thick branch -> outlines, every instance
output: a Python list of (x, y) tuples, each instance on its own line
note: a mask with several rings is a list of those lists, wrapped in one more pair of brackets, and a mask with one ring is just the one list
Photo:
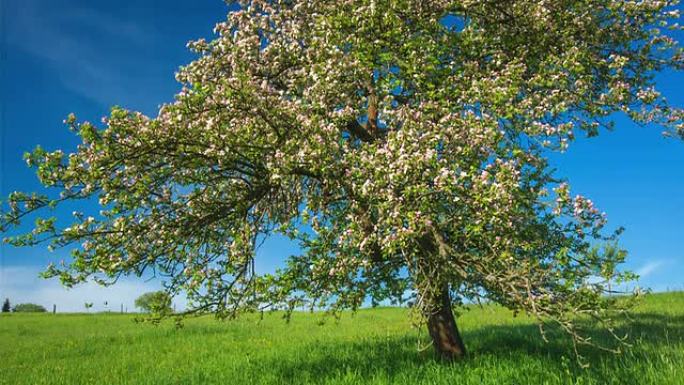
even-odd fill
[(373, 135), (369, 132), (365, 126), (361, 124), (355, 119), (349, 121), (346, 128), (348, 132), (352, 134), (355, 137), (365, 142), (371, 142), (375, 139)]

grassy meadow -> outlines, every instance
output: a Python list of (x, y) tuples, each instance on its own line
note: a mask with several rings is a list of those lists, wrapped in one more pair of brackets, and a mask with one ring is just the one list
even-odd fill
[(571, 343), (560, 335), (551, 332), (549, 344), (543, 342), (535, 325), (525, 317), (513, 317), (510, 312), (493, 305), (464, 312), (458, 320), (470, 355), (465, 361), (450, 365), (435, 361), (431, 348), (418, 351), (427, 341), (427, 332), (411, 328), (406, 309), (386, 308), (362, 310), (353, 316), (347, 314), (338, 322), (332, 319), (320, 326), (320, 314), (295, 314), (288, 325), (278, 314), (267, 314), (263, 321), (250, 317), (222, 323), (209, 316), (187, 320), (183, 329), (176, 329), (172, 321), (157, 326), (134, 323), (134, 315), (106, 314), (13, 314), (0, 316), (0, 384), (16, 385), (27, 384), (317, 384), (684, 384), (684, 293), (650, 294), (635, 311), (632, 320), (623, 322), (619, 331), (632, 334), (633, 347), (619, 356), (588, 348), (580, 350), (591, 366), (583, 370), (576, 362)]

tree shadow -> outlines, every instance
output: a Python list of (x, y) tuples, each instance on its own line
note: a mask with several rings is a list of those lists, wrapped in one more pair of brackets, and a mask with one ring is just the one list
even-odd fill
[[(656, 313), (639, 313), (630, 320), (622, 319), (614, 332), (619, 335), (629, 334), (632, 347), (618, 355), (591, 347), (581, 347), (579, 352), (584, 361), (592, 364), (584, 369), (576, 358), (571, 340), (562, 331), (552, 328), (546, 329), (548, 342), (544, 342), (536, 325), (530, 324), (485, 326), (461, 332), (469, 348), (469, 357), (461, 362), (450, 364), (438, 362), (429, 346), (425, 351), (418, 351), (418, 344), (426, 342), (425, 335), (421, 337), (414, 333), (406, 336), (332, 342), (323, 340), (319, 343), (303, 345), (291, 359), (273, 359), (265, 364), (281, 378), (283, 383), (301, 383), (306, 382), (323, 383), (350, 375), (363, 382), (370, 382), (381, 377), (391, 384), (395, 377), (415, 377), (415, 372), (425, 372), (433, 369), (458, 371), (479, 370), (492, 363), (528, 371), (538, 368), (572, 378), (579, 376), (588, 377), (597, 383), (611, 383), (618, 374), (622, 383), (640, 383), (640, 370), (623, 370), (616, 374), (612, 369), (630, 367), (631, 362), (651, 362), (660, 358), (661, 353), (658, 348), (665, 346), (681, 348), (684, 344), (684, 315), (668, 316)], [(582, 326), (596, 342), (609, 343), (612, 339), (609, 333), (590, 323), (584, 322)]]
[[(593, 322), (581, 321), (577, 323), (584, 334), (591, 337), (593, 342), (604, 347), (620, 348), (621, 353), (617, 354), (592, 346), (578, 346), (579, 357), (575, 354), (572, 341), (568, 335), (558, 328), (546, 328), (547, 343), (542, 339), (537, 325), (533, 324), (510, 326), (488, 326), (468, 333), (467, 338), (474, 342), (471, 356), (487, 358), (506, 357), (514, 359), (522, 357), (531, 358), (542, 362), (545, 368), (575, 376), (581, 374), (592, 378), (599, 383), (610, 383), (616, 373), (606, 370), (607, 367), (627, 366), (631, 363), (654, 362), (662, 358), (662, 347), (681, 349), (684, 347), (684, 315), (667, 315), (649, 312), (641, 312), (628, 318), (624, 317), (618, 319), (614, 332), (616, 336), (625, 337), (627, 345), (620, 346), (610, 332)], [(638, 370), (625, 370), (620, 373), (622, 383), (641, 383), (641, 375)], [(585, 369), (582, 364), (590, 364)]]

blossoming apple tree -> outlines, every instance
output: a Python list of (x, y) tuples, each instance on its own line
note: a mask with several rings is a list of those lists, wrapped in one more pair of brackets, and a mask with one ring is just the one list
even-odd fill
[[(616, 268), (626, 255), (621, 250), (592, 251), (594, 244), (615, 238), (603, 228), (607, 220), (589, 199), (571, 193), (570, 186), (548, 168), (547, 155), (571, 146), (575, 134), (592, 136), (611, 126), (613, 114), (622, 112), (641, 124), (660, 124), (669, 135), (684, 136), (681, 111), (668, 105), (654, 87), (654, 73), (682, 68), (684, 55), (668, 31), (677, 28), (674, 1), (572, 0), (428, 0), (246, 1), (215, 28), (216, 39), (189, 43), (199, 57), (176, 74), (182, 88), (172, 103), (161, 106), (155, 118), (115, 106), (101, 124), (80, 122), (71, 114), (65, 122), (83, 141), (74, 152), (35, 150), (25, 158), (49, 191), (44, 194), (12, 193), (3, 206), (2, 229), (6, 231), (32, 212), (49, 210), (64, 201), (99, 198), (100, 213), (75, 212), (72, 225), (65, 227), (54, 217), (39, 217), (33, 231), (7, 239), (18, 246), (49, 242), (52, 248), (74, 245), (70, 262), (50, 266), (45, 274), (71, 286), (90, 279), (109, 285), (122, 275), (141, 275), (150, 269), (165, 277), (169, 294), (187, 293), (195, 311), (212, 311), (224, 317), (261, 309), (325, 308), (332, 312), (387, 300), (410, 301), (426, 325), (438, 355), (451, 360), (466, 354), (451, 307), (480, 297), (535, 316), (542, 325), (552, 323), (567, 331), (578, 345), (590, 342), (574, 322), (578, 314), (607, 322), (613, 309), (603, 297), (610, 282), (631, 277)], [(289, 257), (285, 266), (274, 274), (259, 274), (254, 270), (255, 249), (271, 233), (285, 234), (300, 243), (302, 254)]]

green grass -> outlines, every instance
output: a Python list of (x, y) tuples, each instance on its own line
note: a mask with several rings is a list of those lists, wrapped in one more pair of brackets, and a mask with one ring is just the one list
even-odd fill
[(450, 365), (436, 362), (430, 348), (419, 353), (418, 346), (426, 342), (426, 333), (411, 328), (405, 310), (388, 308), (363, 310), (338, 322), (331, 320), (322, 326), (318, 326), (319, 314), (296, 314), (288, 325), (277, 314), (267, 315), (261, 323), (254, 317), (221, 323), (209, 317), (187, 320), (184, 328), (176, 330), (171, 322), (156, 326), (135, 323), (131, 315), (104, 314), (90, 315), (13, 314), (0, 317), (0, 384), (281, 384), (659, 384), (684, 384), (684, 293), (649, 295), (636, 310), (632, 321), (621, 324), (620, 332), (630, 332), (634, 345), (629, 351), (616, 356), (593, 349), (582, 349), (583, 354), (591, 365), (588, 369), (579, 368), (569, 341), (552, 332), (549, 344), (543, 342), (536, 327), (530, 320), (493, 306), (466, 312), (458, 319), (470, 355), (465, 361)]

